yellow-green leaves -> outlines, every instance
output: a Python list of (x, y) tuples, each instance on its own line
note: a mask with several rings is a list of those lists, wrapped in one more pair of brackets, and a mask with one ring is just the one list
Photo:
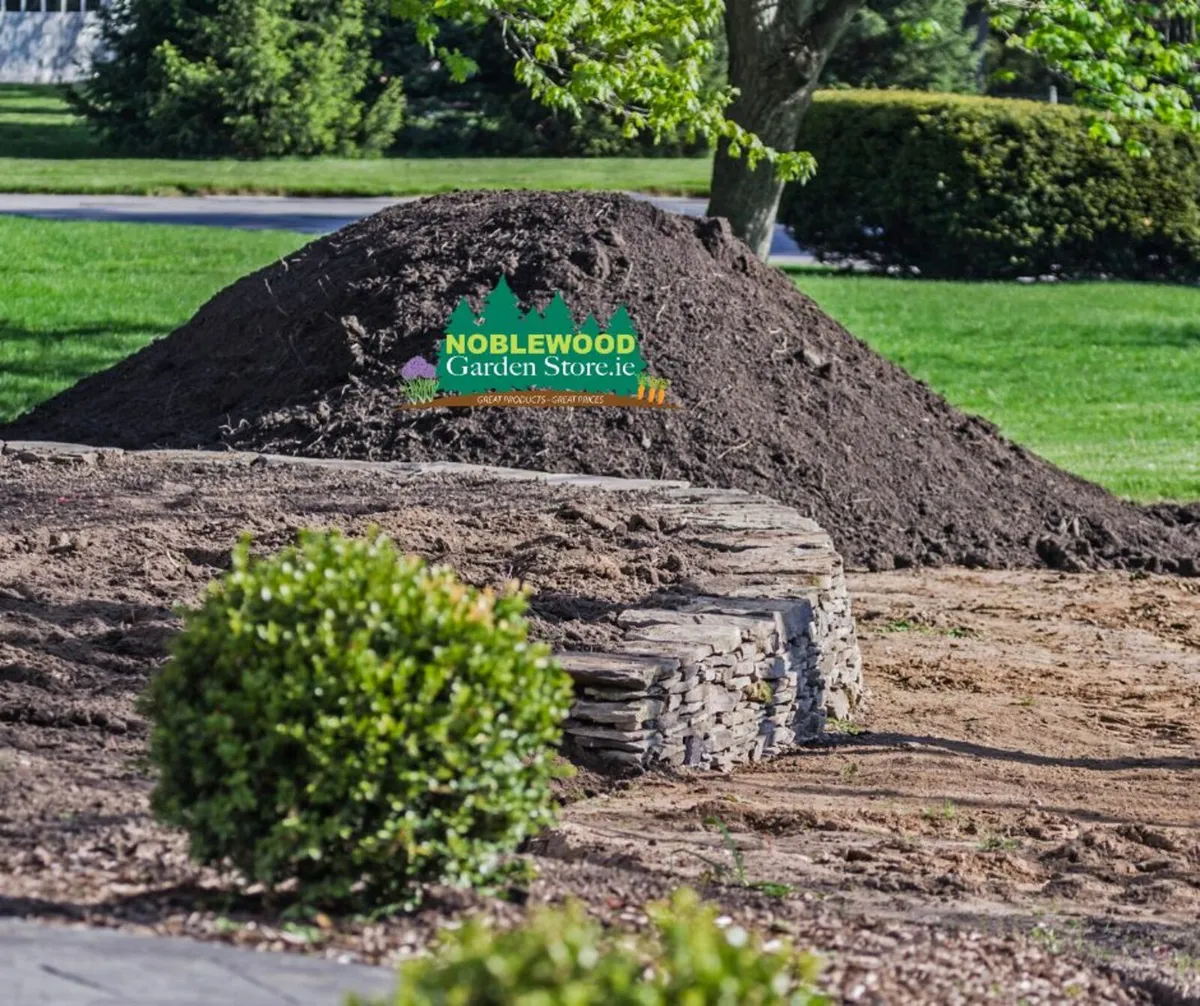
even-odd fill
[(714, 908), (702, 904), (693, 892), (681, 889), (668, 902), (651, 907), (652, 930), (644, 936), (603, 932), (578, 904), (538, 912), (522, 927), (501, 934), (472, 919), (445, 940), (434, 956), (405, 964), (399, 978), (393, 1006), (429, 1006), (458, 1003), (474, 1006), (719, 1006), (821, 1006), (829, 1001), (811, 990), (820, 968), (814, 956), (796, 952), (784, 941), (765, 942), (755, 933), (719, 922)]
[[(1039, 55), (1077, 84), (1076, 101), (1101, 113), (1090, 129), (1095, 138), (1114, 145), (1122, 143), (1122, 131), (1112, 120), (1157, 120), (1183, 129), (1196, 130), (1200, 124), (1194, 105), (1200, 90), (1200, 41), (1196, 30), (1200, 9), (1198, 0), (1046, 0), (1032, 5), (1022, 0), (993, 0), (993, 25), (1008, 35), (1009, 43)], [(1192, 24), (1191, 32), (1172, 32), (1171, 21)]]

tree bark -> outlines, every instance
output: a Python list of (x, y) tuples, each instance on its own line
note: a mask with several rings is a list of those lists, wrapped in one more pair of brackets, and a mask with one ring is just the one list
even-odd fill
[[(729, 111), (730, 119), (757, 135), (769, 146), (781, 151), (794, 151), (803, 117), (810, 105), (822, 70), (839, 37), (865, 0), (743, 0), (726, 0), (725, 21), (729, 55), (729, 83), (740, 91)], [(708, 215), (726, 217), (735, 233), (764, 261), (768, 255), (783, 184), (776, 177), (772, 165), (762, 162), (751, 172), (743, 157), (730, 157), (726, 140), (719, 144), (713, 169)]]

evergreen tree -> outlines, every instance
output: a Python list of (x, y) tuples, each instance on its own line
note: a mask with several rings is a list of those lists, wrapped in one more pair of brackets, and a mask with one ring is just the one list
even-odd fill
[(469, 335), (479, 330), (477, 319), (466, 298), (462, 296), (448, 320), (445, 330), (446, 335)]
[(573, 334), (578, 331), (573, 317), (568, 306), (560, 293), (556, 293), (542, 313), (542, 331), (548, 334)]
[(482, 314), (480, 330), (489, 335), (495, 333), (513, 334), (524, 332), (524, 314), (521, 310), (516, 296), (509, 285), (506, 277), (502, 274), (496, 284), (486, 297)]
[(91, 76), (72, 94), (72, 104), (112, 145), (145, 155), (261, 157), (375, 153), (388, 147), (403, 118), (404, 100), (400, 81), (382, 82), (370, 51), (370, 38), (376, 31), (365, 0), (120, 0), (101, 10), (102, 45), (94, 58)]
[(626, 308), (622, 304), (611, 316), (606, 331), (613, 336), (630, 335), (634, 336), (634, 350), (630, 353), (618, 354), (622, 363), (633, 363), (633, 372), (631, 376), (614, 378), (612, 390), (617, 395), (636, 395), (638, 384), (638, 375), (647, 368), (641, 352), (640, 341), (637, 330)]
[(874, 88), (897, 88), (952, 92), (970, 92), (979, 90), (979, 70), (983, 52), (976, 44), (978, 30), (968, 17), (969, 0), (871, 0), (860, 9), (828, 61), (822, 77), (822, 85)]
[(594, 337), (603, 331), (594, 315), (595, 314), (589, 313), (582, 324), (579, 328), (578, 332)]

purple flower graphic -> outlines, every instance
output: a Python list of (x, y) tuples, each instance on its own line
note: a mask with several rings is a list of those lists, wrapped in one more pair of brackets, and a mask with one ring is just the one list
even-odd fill
[(401, 376), (404, 380), (433, 379), (437, 377), (437, 369), (420, 356), (414, 356), (402, 367)]

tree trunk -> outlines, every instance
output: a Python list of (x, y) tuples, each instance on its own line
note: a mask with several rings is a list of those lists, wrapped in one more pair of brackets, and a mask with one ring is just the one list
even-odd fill
[[(729, 109), (729, 118), (758, 136), (769, 146), (781, 151), (794, 151), (802, 119), (810, 104), (821, 72), (837, 41), (864, 0), (726, 0), (725, 20), (729, 54), (729, 81), (740, 93)], [(727, 142), (720, 142), (714, 164), (708, 215), (728, 218), (735, 234), (749, 245), (759, 258), (767, 259), (783, 185), (774, 174), (773, 166), (764, 162), (750, 172), (743, 157), (730, 157)]]

